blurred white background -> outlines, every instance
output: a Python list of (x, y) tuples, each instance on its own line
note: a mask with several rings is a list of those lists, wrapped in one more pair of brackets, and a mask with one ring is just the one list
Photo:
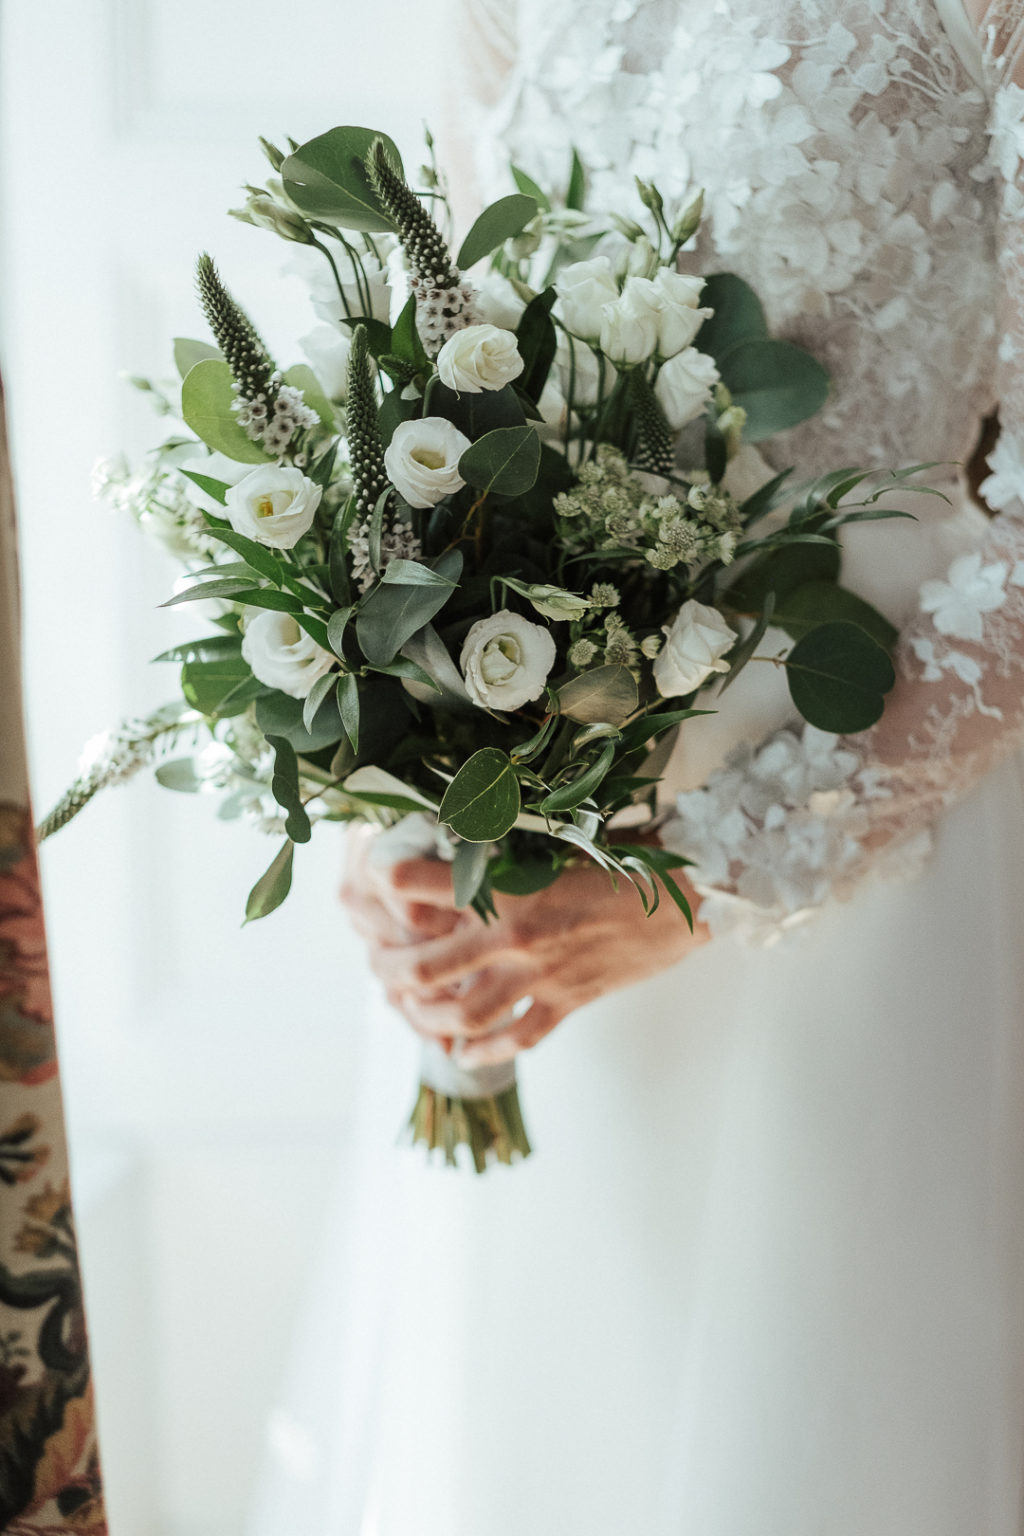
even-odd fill
[[(264, 924), (239, 928), (246, 893), (274, 850), (246, 826), (217, 822), (212, 801), (164, 792), (145, 774), (128, 787), (107, 792), (45, 849), (43, 866), (59, 1031), (112, 1529), (119, 1536), (240, 1536), (257, 1475), (263, 1437), (322, 1218), (343, 1167), (357, 1063), (362, 961), (335, 900), (341, 845), (328, 828), (302, 853), (290, 902)], [(268, 173), (255, 136), (306, 138), (344, 121), (388, 129), (412, 164), (419, 163), (423, 117), (437, 124), (446, 32), (442, 11), (408, 0), (379, 5), (259, 0), (0, 0), (0, 334), (20, 507), (27, 703), (36, 810), (42, 814), (71, 778), (83, 742), (101, 728), (174, 695), (174, 668), (148, 666), (149, 657), (193, 633), (196, 619), (156, 610), (176, 572), (170, 561), (89, 494), (93, 461), (122, 448), (137, 459), (164, 427), (118, 373), (169, 375), (171, 336), (205, 334), (191, 286), (194, 257), (206, 248), (285, 364), (300, 359), (293, 339), (316, 323), (299, 282), (279, 276), (289, 251), (278, 239), (225, 217), (242, 183)]]

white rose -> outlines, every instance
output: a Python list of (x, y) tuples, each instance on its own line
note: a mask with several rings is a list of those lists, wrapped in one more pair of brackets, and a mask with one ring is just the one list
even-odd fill
[[(563, 396), (568, 400), (571, 386), (574, 407), (588, 407), (596, 404), (600, 394), (601, 374), (600, 363), (596, 353), (585, 342), (570, 336), (564, 330), (559, 329), (554, 363), (557, 371)], [(611, 369), (606, 369), (609, 388), (615, 377)]]
[(318, 381), (329, 398), (336, 401), (342, 401), (346, 398), (348, 361), (351, 344), (350, 339), (333, 326), (322, 324), (300, 338), (299, 343), (313, 369)]
[(335, 663), (336, 658), (321, 648), (298, 624), (292, 615), (275, 611), (262, 611), (248, 622), (242, 642), (242, 655), (260, 682), (296, 698), (305, 698), (316, 680), (325, 674)]
[(627, 366), (641, 363), (654, 354), (658, 346), (659, 300), (652, 280), (631, 276), (626, 282), (622, 295), (614, 302), (606, 303), (603, 309), (599, 341), (600, 350), (613, 362)]
[[(215, 451), (208, 454), (198, 455), (181, 461), (179, 468), (232, 486), (250, 472), (250, 466), (231, 459), (225, 455)], [(224, 505), (185, 476), (184, 481), (185, 494), (192, 504), (218, 517), (224, 517)]]
[(603, 307), (619, 298), (619, 291), (608, 257), (596, 257), (589, 260), (568, 265), (559, 272), (554, 283), (558, 297), (559, 314), (568, 330), (588, 340), (596, 340), (601, 331)]
[(261, 543), (280, 549), (291, 549), (311, 526), (322, 495), (322, 489), (295, 467), (267, 465), (253, 470), (227, 491), (225, 509), (230, 524), (236, 531)]
[(719, 380), (719, 373), (712, 359), (691, 347), (670, 358), (660, 369), (655, 385), (655, 393), (671, 428), (676, 431), (695, 419), (702, 413), (714, 386)]
[(436, 359), (437, 372), (443, 384), (456, 392), (479, 393), (501, 389), (522, 373), (525, 365), (517, 347), (516, 337), (513, 333), (490, 324), (474, 324), (459, 330), (444, 343)]
[(555, 643), (548, 630), (508, 610), (502, 610), (490, 617), (477, 621), (468, 632), (461, 651), (460, 662), (470, 697), (481, 707), (512, 711), (541, 695), (556, 658)]
[(679, 273), (662, 266), (651, 281), (660, 301), (658, 324), (658, 350), (663, 357), (669, 358), (690, 346), (705, 320), (713, 314), (713, 309), (698, 307), (698, 301), (704, 285), (704, 279)]
[(476, 285), (475, 302), (477, 311), (483, 320), (493, 325), (509, 330), (515, 330), (527, 304), (507, 277), (491, 269)]
[(729, 671), (729, 663), (721, 658), (736, 643), (737, 635), (724, 621), (718, 611), (691, 599), (684, 603), (672, 624), (662, 627), (666, 640), (653, 665), (654, 680), (660, 694), (667, 698), (689, 694), (714, 673), (723, 673)]
[(390, 481), (412, 508), (430, 508), (466, 484), (458, 471), (459, 459), (472, 444), (469, 439), (443, 417), (427, 417), (417, 420), (399, 423), (384, 456), (385, 468)]

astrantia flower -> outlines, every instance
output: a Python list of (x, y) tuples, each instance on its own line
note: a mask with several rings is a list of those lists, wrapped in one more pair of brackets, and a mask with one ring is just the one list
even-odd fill
[(258, 681), (296, 698), (305, 698), (316, 680), (325, 674), (336, 663), (336, 658), (321, 648), (298, 624), (291, 614), (263, 610), (248, 623), (242, 642), (242, 654)]
[(981, 552), (959, 556), (950, 567), (946, 581), (928, 580), (921, 585), (919, 601), (921, 612), (932, 614), (935, 627), (939, 633), (965, 640), (980, 641), (983, 637), (983, 615), (1001, 608), (1005, 600), (1005, 586), (1009, 568), (1005, 562), (996, 562), (983, 566)]
[(472, 625), (463, 644), (460, 661), (467, 689), (474, 703), (486, 708), (512, 711), (541, 696), (556, 657), (556, 646), (549, 631), (508, 610), (501, 611)]
[(425, 417), (419, 420), (403, 422), (397, 426), (384, 456), (385, 469), (392, 484), (412, 507), (420, 509), (431, 507), (466, 484), (458, 470), (459, 459), (471, 445), (470, 440), (443, 417)]
[(311, 527), (322, 496), (322, 489), (295, 467), (268, 465), (253, 470), (226, 492), (225, 510), (232, 527), (238, 532), (261, 543), (280, 549), (291, 549)]

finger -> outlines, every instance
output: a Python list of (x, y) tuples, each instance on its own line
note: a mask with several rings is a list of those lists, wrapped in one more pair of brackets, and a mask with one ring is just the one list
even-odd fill
[(530, 1049), (554, 1029), (564, 1016), (564, 1012), (552, 1004), (535, 1001), (523, 1016), (505, 1027), (458, 1048), (455, 1058), (459, 1065), (469, 1068), (507, 1061), (523, 1050)]
[(454, 995), (449, 992), (401, 992), (403, 1012), (434, 1035), (450, 1035), (460, 1040), (470, 1040), (491, 1032), (508, 1017), (522, 994), (522, 982), (513, 976), (501, 973), (485, 973), (475, 986)]
[(416, 859), (399, 862), (390, 868), (389, 877), (392, 889), (406, 899), (437, 906), (454, 907), (451, 865), (444, 861), (433, 859)]
[(434, 1029), (428, 1028), (415, 1018), (411, 1017), (405, 1005), (408, 994), (403, 994), (389, 990), (384, 993), (390, 1006), (401, 1015), (415, 1034), (433, 1044), (440, 1045), (447, 1054), (451, 1054), (455, 1043), (452, 1036), (439, 1035)]
[(390, 986), (422, 993), (448, 986), (480, 971), (485, 953), (489, 953), (481, 940), (482, 929), (461, 926), (450, 934), (430, 940), (384, 946), (374, 954), (374, 963), (383, 981)]

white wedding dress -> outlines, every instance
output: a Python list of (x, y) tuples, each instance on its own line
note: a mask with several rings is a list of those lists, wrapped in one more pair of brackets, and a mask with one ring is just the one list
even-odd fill
[(724, 705), (743, 720), (685, 733), (673, 765), (682, 814), (670, 835), (693, 853), (717, 938), (678, 968), (578, 1013), (520, 1064), (522, 1099), (537, 1153), (524, 1165), (479, 1179), (433, 1169), (393, 1143), (416, 1077), (417, 1045), (383, 1006), (366, 1022), (362, 1124), (310, 1305), (291, 1386), (271, 1426), (268, 1472), (250, 1530), (256, 1536), (1020, 1536), (1024, 1515), (1024, 796), (1016, 750), (1024, 716), (1024, 94), (1012, 80), (1024, 38), (1024, 0), (998, 0), (975, 29), (953, 0), (525, 0), (518, 17), (478, 0), (464, 20), (476, 29), (477, 139), (498, 191), (508, 153), (539, 179), (563, 176), (570, 142), (594, 168), (593, 201), (629, 210), (632, 172), (654, 177), (668, 198), (707, 188), (701, 268), (736, 270), (758, 288), (775, 332), (808, 344), (830, 367), (834, 393), (819, 418), (771, 445), (772, 462), (815, 469), (969, 458), (982, 418), (998, 401), (1003, 433), (985, 489), (995, 520), (971, 506), (949, 468), (930, 471), (954, 504), (919, 497), (917, 521), (868, 525), (850, 540), (846, 579), (902, 625), (899, 681), (882, 724), (845, 744), (785, 733), (786, 705), (752, 666)]

